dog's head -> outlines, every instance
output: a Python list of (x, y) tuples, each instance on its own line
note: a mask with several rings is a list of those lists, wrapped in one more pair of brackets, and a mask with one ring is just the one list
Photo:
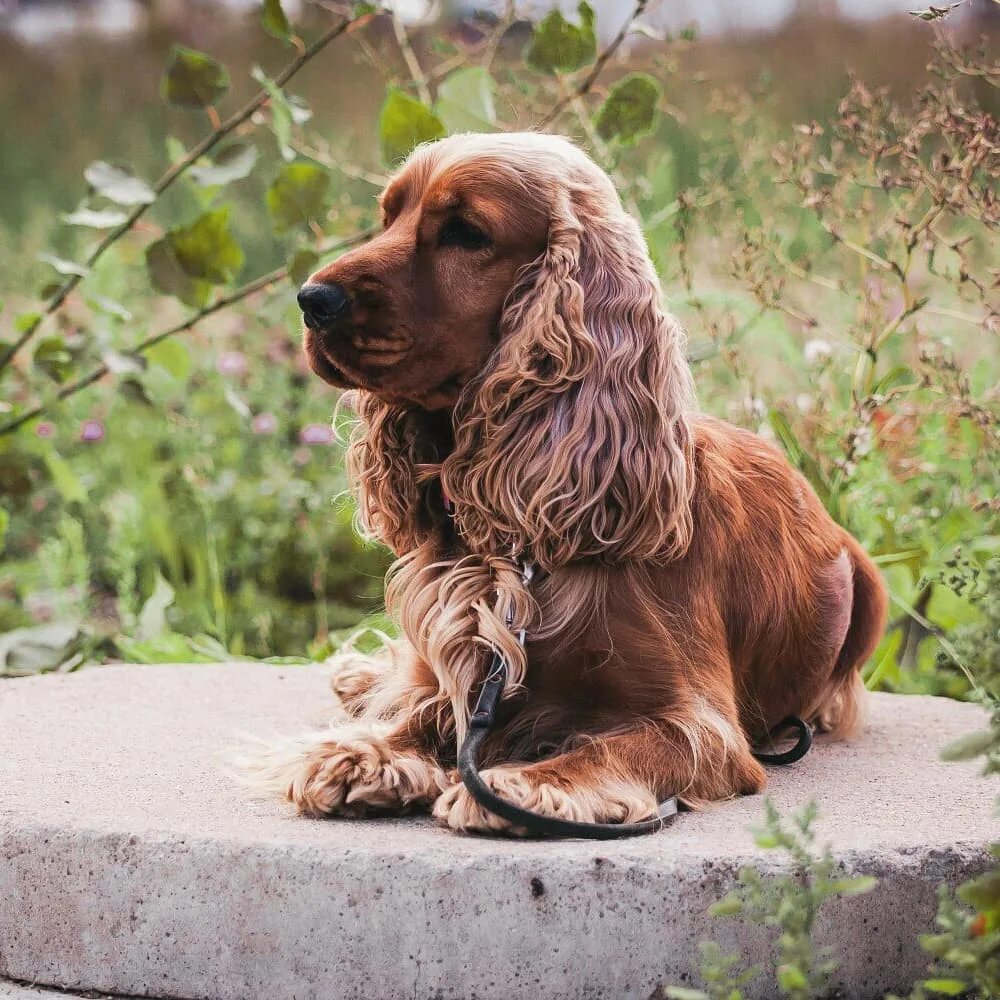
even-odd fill
[(530, 551), (548, 567), (576, 557), (615, 554), (617, 558), (668, 555), (685, 547), (689, 533), (690, 440), (684, 416), (691, 389), (680, 328), (659, 309), (659, 286), (638, 225), (624, 210), (609, 177), (570, 142), (547, 134), (459, 135), (418, 148), (382, 193), (383, 233), (314, 274), (301, 291), (307, 357), (314, 371), (333, 385), (353, 388), (365, 429), (350, 456), (361, 487), (362, 517), (376, 535), (402, 551), (426, 534), (425, 482), (437, 478), (457, 504), (456, 524), (471, 549), (484, 552)]
[(481, 371), (500, 337), (504, 306), (520, 275), (543, 255), (548, 240), (550, 207), (571, 162), (588, 162), (571, 144), (537, 135), (466, 135), (419, 148), (385, 188), (380, 200), (384, 230), (374, 239), (313, 274), (298, 294), (305, 320), (304, 347), (312, 369), (333, 385), (366, 389), (390, 400), (409, 401), (430, 410), (452, 406), (471, 377)]

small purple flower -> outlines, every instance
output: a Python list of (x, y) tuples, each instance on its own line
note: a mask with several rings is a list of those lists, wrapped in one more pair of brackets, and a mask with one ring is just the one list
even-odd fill
[(49, 438), (54, 436), (56, 430), (55, 425), (50, 422), (42, 421), (36, 427), (36, 435), (41, 438)]
[(97, 420), (87, 420), (82, 423), (80, 431), (80, 441), (89, 443), (98, 442), (104, 439), (105, 435), (105, 429), (103, 423)]
[(255, 434), (262, 435), (266, 435), (274, 433), (278, 425), (277, 419), (272, 413), (266, 412), (257, 415), (253, 418), (252, 425), (252, 429)]
[(331, 444), (334, 440), (333, 430), (329, 426), (321, 424), (309, 424), (302, 428), (299, 435), (299, 439), (302, 444), (309, 445), (322, 445)]
[(246, 357), (242, 352), (234, 351), (228, 351), (220, 354), (217, 359), (216, 364), (217, 371), (222, 375), (235, 377), (244, 374), (248, 367), (248, 362)]

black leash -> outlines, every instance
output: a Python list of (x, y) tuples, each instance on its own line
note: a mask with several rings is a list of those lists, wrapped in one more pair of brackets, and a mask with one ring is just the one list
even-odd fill
[[(502, 798), (490, 789), (480, 776), (478, 762), (480, 748), (495, 724), (498, 705), (507, 680), (507, 664), (502, 654), (495, 649), (489, 672), (483, 684), (470, 720), (468, 733), (459, 750), (458, 769), (464, 785), (476, 801), (490, 812), (537, 835), (604, 840), (636, 836), (660, 830), (678, 815), (679, 807), (676, 796), (671, 796), (659, 805), (654, 817), (640, 822), (613, 824), (578, 822), (549, 817), (525, 809)], [(785, 765), (799, 761), (811, 747), (813, 734), (809, 725), (797, 716), (787, 716), (769, 734), (770, 741), (789, 729), (797, 730), (796, 742), (790, 749), (780, 752), (754, 752), (753, 756), (764, 764)], [(523, 571), (525, 584), (531, 581), (532, 566), (525, 564)], [(524, 645), (525, 637), (523, 631), (519, 635), (520, 644)]]

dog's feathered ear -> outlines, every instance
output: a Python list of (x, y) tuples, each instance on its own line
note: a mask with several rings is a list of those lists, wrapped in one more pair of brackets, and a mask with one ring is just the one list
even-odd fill
[(465, 391), (454, 414), (455, 448), (441, 470), (445, 490), (456, 500), (457, 529), (473, 552), (527, 554), (546, 570), (582, 558), (669, 560), (687, 549), (691, 532), (692, 440), (686, 417), (692, 394), (681, 328), (659, 308), (659, 286), (639, 227), (625, 212), (609, 185), (562, 186), (551, 209), (547, 249), (514, 288), (503, 316), (501, 340), (484, 373)]

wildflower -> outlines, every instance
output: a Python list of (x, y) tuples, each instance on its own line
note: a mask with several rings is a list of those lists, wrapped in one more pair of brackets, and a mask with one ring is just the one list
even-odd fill
[(54, 436), (55, 432), (55, 425), (50, 422), (42, 421), (36, 427), (36, 435), (41, 438), (49, 438)]
[(102, 441), (106, 433), (103, 423), (98, 420), (87, 420), (82, 423), (79, 436), (81, 441), (90, 443)]
[(251, 425), (254, 433), (260, 435), (265, 435), (274, 433), (277, 428), (277, 419), (272, 413), (267, 412), (258, 414), (254, 417)]
[(311, 456), (308, 448), (300, 447), (293, 452), (293, 461), (296, 465), (301, 466), (306, 465), (309, 461)]
[(331, 444), (334, 439), (333, 431), (329, 426), (321, 424), (309, 424), (302, 428), (299, 435), (299, 439), (302, 444), (309, 445), (318, 445)]
[(217, 371), (222, 375), (234, 377), (242, 375), (247, 371), (248, 363), (246, 356), (242, 352), (234, 351), (228, 351), (220, 354), (217, 359), (216, 364)]
[(807, 364), (813, 364), (821, 362), (830, 357), (832, 353), (832, 347), (827, 341), (820, 339), (811, 339), (804, 345), (803, 352), (804, 358)]

